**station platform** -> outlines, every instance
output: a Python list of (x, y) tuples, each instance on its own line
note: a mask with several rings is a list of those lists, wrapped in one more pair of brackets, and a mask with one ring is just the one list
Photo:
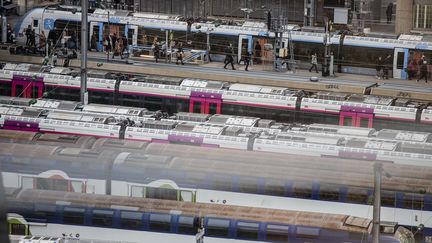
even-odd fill
[[(336, 77), (321, 77), (320, 73), (307, 72), (308, 70), (297, 69), (295, 73), (287, 72), (279, 72), (273, 71), (269, 65), (254, 65), (250, 67), (250, 71), (244, 71), (244, 65), (235, 65), (237, 70), (223, 69), (224, 64), (219, 62), (212, 62), (200, 65), (195, 64), (177, 65), (174, 63), (166, 63), (164, 59), (160, 59), (158, 64), (151, 58), (132, 57), (128, 60), (117, 57), (114, 59), (108, 58), (105, 53), (90, 52), (88, 55), (88, 68), (113, 72), (120, 71), (124, 73), (133, 73), (153, 75), (159, 75), (177, 77), (224, 81), (235, 83), (240, 83), (283, 87), (300, 90), (339, 92), (361, 94), (369, 94), (395, 97), (426, 101), (432, 101), (432, 82), (428, 83), (422, 81), (418, 83), (414, 80), (401, 80), (397, 79), (379, 80), (375, 76), (370, 76), (341, 73), (336, 73)], [(12, 55), (6, 50), (0, 50), (0, 61), (9, 62), (42, 64), (43, 57)], [(80, 58), (71, 60), (70, 67), (80, 68)], [(63, 62), (59, 60), (60, 65)]]

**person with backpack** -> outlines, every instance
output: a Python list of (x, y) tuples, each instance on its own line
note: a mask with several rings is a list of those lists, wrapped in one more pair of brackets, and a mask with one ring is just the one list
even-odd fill
[(311, 69), (315, 69), (316, 73), (318, 73), (318, 69), (317, 65), (318, 63), (317, 59), (317, 55), (315, 52), (311, 57), (311, 66), (309, 70), (310, 73), (313, 70)]
[(428, 67), (427, 62), (428, 61), (424, 60), (420, 67), (420, 76), (417, 80), (418, 83), (421, 79), (425, 78), (425, 83), (427, 83), (428, 75)]
[(179, 60), (183, 66), (184, 64), (183, 60), (184, 54), (184, 52), (181, 46), (180, 46), (177, 51), (176, 55), (177, 55), (176, 65), (178, 65)]

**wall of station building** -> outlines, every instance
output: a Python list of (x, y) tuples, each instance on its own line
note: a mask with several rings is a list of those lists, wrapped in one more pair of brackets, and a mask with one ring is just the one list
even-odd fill
[(242, 18), (246, 15), (239, 9), (244, 8), (249, 8), (255, 10), (249, 17), (263, 19), (266, 15), (266, 11), (270, 9), (274, 12), (288, 17), (289, 21), (298, 22), (303, 22), (304, 4), (304, 0), (224, 0), (135, 0), (135, 7), (137, 11), (151, 12), (155, 12), (173, 14), (189, 17), (217, 16)]

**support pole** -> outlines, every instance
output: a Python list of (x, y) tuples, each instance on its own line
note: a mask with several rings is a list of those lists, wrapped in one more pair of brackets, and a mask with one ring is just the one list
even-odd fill
[(83, 105), (87, 105), (88, 103), (87, 81), (87, 61), (88, 39), (88, 19), (87, 15), (88, 11), (88, 1), (83, 0), (81, 3), (82, 7), (81, 11), (81, 86), (80, 93), (81, 97), (81, 101)]
[(1, 19), (2, 23), (2, 33), (1, 37), (2, 39), (2, 43), (6, 43), (7, 41), (7, 18), (4, 13), (2, 9), (2, 15)]
[(382, 164), (380, 163), (375, 163), (374, 168), (374, 194), (373, 215), (373, 227), (372, 231), (373, 243), (379, 243), (380, 241), (379, 236), (380, 238), (380, 221), (381, 199), (381, 184), (382, 168)]
[(9, 242), (9, 236), (8, 238), (9, 233), (7, 221), (7, 204), (5, 192), (3, 187), (3, 183), (1, 169), (0, 172), (0, 242), (10, 243)]
[(166, 40), (165, 45), (165, 55), (166, 63), (170, 62), (169, 61), (168, 56), (172, 56), (170, 55), (172, 54), (168, 55), (169, 47), (170, 43), (169, 42), (169, 30), (166, 30), (165, 33)]

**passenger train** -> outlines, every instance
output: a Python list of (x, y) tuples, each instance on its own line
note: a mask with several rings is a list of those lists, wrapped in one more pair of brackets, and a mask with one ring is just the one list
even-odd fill
[[(91, 113), (76, 111), (46, 110), (27, 107), (21, 108), (11, 107), (3, 105), (0, 109), (0, 128), (11, 130), (19, 130), (48, 133), (70, 134), (154, 142), (188, 144), (198, 146), (208, 146), (233, 149), (283, 153), (288, 154), (304, 154), (318, 156), (354, 157), (360, 156), (368, 160), (376, 160), (391, 161), (398, 164), (429, 166), (432, 154), (432, 133), (412, 132), (385, 129), (378, 132), (371, 128), (343, 128), (336, 126), (323, 126), (318, 124), (307, 126), (294, 126), (280, 125), (270, 126), (274, 122), (252, 117), (217, 115), (209, 116), (180, 113), (173, 119), (161, 119), (140, 117), (140, 122), (135, 124), (133, 116), (117, 123), (109, 123), (110, 119), (116, 121), (111, 113)], [(50, 103), (43, 100), (36, 103), (36, 107), (41, 105)], [(353, 134), (346, 135), (349, 130)], [(101, 110), (108, 107), (100, 106)], [(91, 105), (86, 107), (97, 108)], [(123, 111), (128, 110), (122, 107)]]
[[(371, 220), (352, 216), (267, 209), (188, 203), (176, 203), (168, 201), (151, 199), (133, 199), (115, 196), (83, 195), (79, 193), (46, 191), (39, 190), (8, 191), (8, 199), (11, 205), (8, 216), (9, 223), (12, 234), (43, 235), (57, 236), (55, 243), (62, 243), (61, 239), (80, 240), (109, 243), (120, 242), (193, 242), (201, 221), (204, 228), (205, 242), (234, 242), (238, 243), (261, 242), (325, 242), (339, 243), (346, 242), (363, 242), (371, 238), (368, 230), (371, 226)], [(403, 227), (398, 227), (395, 236), (384, 231), (380, 236), (380, 242), (395, 243), (406, 237), (413, 239), (413, 234)], [(38, 239), (50, 240), (50, 237), (43, 237), (27, 236), (22, 240)], [(40, 241), (46, 243), (54, 243), (53, 241)], [(62, 200), (63, 204), (59, 204), (57, 200)]]
[[(88, 14), (90, 35), (94, 35), (98, 44), (98, 49), (102, 50), (101, 44), (105, 35), (114, 32), (127, 37), (129, 46), (142, 46), (152, 42), (156, 36), (159, 41), (165, 40), (166, 32), (170, 31), (173, 39), (184, 43), (184, 47), (188, 46), (195, 49), (207, 50), (207, 34), (211, 45), (211, 53), (223, 55), (225, 47), (230, 43), (236, 47), (239, 61), (245, 50), (257, 50), (265, 54), (264, 44), (268, 42), (273, 43), (275, 34), (268, 30), (264, 23), (247, 22), (237, 25), (229, 25), (217, 22), (209, 23), (193, 23), (190, 27), (190, 34), (188, 34), (188, 24), (182, 17), (150, 13), (135, 13), (122, 11), (97, 9)], [(432, 43), (426, 41), (376, 38), (370, 37), (332, 35), (329, 39), (324, 34), (301, 31), (286, 31), (284, 35), (283, 47), (288, 47), (288, 38), (290, 37), (294, 44), (295, 59), (308, 60), (313, 51), (318, 52), (321, 57), (324, 49), (324, 43), (330, 44), (333, 53), (338, 53), (335, 63), (343, 62), (345, 71), (356, 72), (366, 68), (374, 74), (375, 64), (379, 56), (386, 57), (390, 55), (389, 65), (395, 78), (407, 79), (406, 71), (409, 58), (417, 54), (429, 56), (432, 50)], [(81, 16), (80, 9), (76, 8), (58, 6), (58, 7), (37, 8), (29, 11), (17, 24), (15, 30), (18, 42), (25, 43), (24, 30), (28, 28), (35, 30), (36, 34), (42, 34), (42, 30), (46, 36), (51, 31), (57, 32), (57, 36), (61, 36), (64, 28), (74, 32), (79, 41)], [(298, 30), (300, 28), (289, 28)]]
[[(136, 77), (131, 80), (120, 80), (96, 78), (88, 78), (89, 101), (93, 103), (110, 104), (127, 106), (144, 107), (154, 111), (161, 110), (171, 113), (186, 111), (209, 114), (226, 114), (255, 116), (265, 119), (272, 119), (279, 122), (324, 123), (366, 127), (385, 128), (431, 132), (432, 112), (427, 103), (411, 102), (409, 100), (384, 97), (343, 94), (318, 93), (307, 96), (304, 91), (293, 91), (286, 88), (239, 84), (231, 84), (215, 81), (173, 78), (152, 76)], [(79, 100), (80, 77), (32, 72), (27, 72), (4, 69), (0, 71), (0, 95), (40, 98), (45, 94), (47, 97), (56, 99)]]
[[(367, 188), (372, 184), (371, 164), (362, 166), (366, 162), (343, 160), (336, 160), (332, 158), (316, 158), (288, 156), (284, 159), (272, 160), (270, 153), (265, 164), (260, 160), (224, 160), (221, 155), (229, 158), (229, 154), (207, 148), (202, 148), (210, 153), (219, 155), (219, 159), (176, 157), (138, 152), (125, 152), (113, 149), (101, 150), (89, 150), (62, 146), (3, 144), (0, 148), (4, 182), (6, 187), (32, 189), (45, 189), (93, 194), (102, 194), (141, 198), (149, 198), (198, 203), (203, 203), (323, 213), (323, 209), (331, 214), (350, 215), (355, 217), (372, 218), (372, 212), (370, 204), (372, 190)], [(398, 191), (405, 186), (425, 185), (428, 179), (410, 178), (403, 177), (405, 173), (409, 174), (409, 169), (396, 171), (392, 180), (383, 180), (383, 187), (397, 191), (383, 191), (381, 220), (394, 222), (393, 226), (402, 225), (415, 230), (421, 223), (426, 228), (420, 233), (430, 235), (429, 229), (432, 225), (428, 219), (432, 216), (432, 198), (429, 193), (425, 194), (409, 192)], [(413, 176), (423, 177), (423, 171), (409, 167), (418, 174)], [(319, 164), (329, 164), (321, 168)], [(305, 163), (298, 163), (300, 159)], [(385, 167), (392, 168), (391, 164)]]

